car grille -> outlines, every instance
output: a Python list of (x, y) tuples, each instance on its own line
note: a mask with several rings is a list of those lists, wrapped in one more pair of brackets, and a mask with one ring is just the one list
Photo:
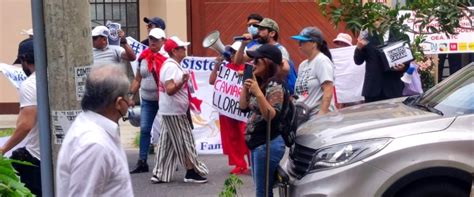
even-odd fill
[(316, 151), (316, 150), (296, 144), (295, 145), (290, 151), (289, 156), (290, 160), (289, 165), (289, 172), (290, 174), (298, 179), (300, 179), (306, 174), (310, 167), (313, 156), (313, 155)]

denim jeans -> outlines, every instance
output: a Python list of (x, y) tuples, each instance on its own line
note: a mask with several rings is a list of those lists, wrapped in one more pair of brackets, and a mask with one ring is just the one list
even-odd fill
[[(266, 144), (263, 144), (252, 150), (251, 151), (251, 156), (252, 174), (253, 178), (256, 188), (256, 197), (265, 197), (265, 179), (266, 153)], [(270, 142), (270, 166), (269, 181), (270, 179), (269, 186), (269, 197), (273, 196), (272, 190), (274, 182), (274, 175), (278, 165), (284, 154), (285, 150), (285, 146), (283, 138), (279, 136)]]
[(140, 134), (139, 155), (139, 159), (142, 160), (147, 160), (147, 158), (149, 150), (151, 137), (151, 130), (155, 116), (156, 116), (158, 109), (158, 101), (155, 101), (142, 99), (141, 104), (140, 131), (141, 129)]

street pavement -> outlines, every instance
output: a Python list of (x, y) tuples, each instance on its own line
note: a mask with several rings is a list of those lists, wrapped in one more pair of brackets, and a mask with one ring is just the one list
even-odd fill
[[(182, 197), (180, 196), (186, 197), (190, 196), (197, 197), (207, 197), (218, 196), (224, 186), (224, 181), (229, 177), (229, 172), (232, 168), (227, 165), (227, 158), (223, 155), (199, 155), (198, 159), (204, 162), (207, 166), (209, 168), (208, 183), (203, 184), (189, 183), (184, 183), (183, 181), (185, 174), (185, 169), (182, 165), (178, 167), (178, 171), (176, 171), (172, 180), (170, 183), (153, 184), (149, 181), (152, 175), (151, 172), (154, 165), (155, 155), (149, 155), (148, 162), (150, 166), (150, 172), (148, 173), (131, 174), (133, 188), (135, 196), (140, 197)], [(240, 196), (255, 196), (255, 191), (251, 175), (249, 174), (239, 175), (239, 177), (244, 183), (238, 191)], [(131, 169), (135, 166), (138, 155), (138, 149), (134, 150), (126, 150), (129, 165)]]

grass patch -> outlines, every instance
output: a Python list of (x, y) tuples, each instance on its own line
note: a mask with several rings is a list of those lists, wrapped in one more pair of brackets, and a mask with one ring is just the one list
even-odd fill
[(5, 129), (0, 129), (0, 137), (2, 137), (11, 136), (13, 134), (14, 130), (13, 128), (9, 128)]

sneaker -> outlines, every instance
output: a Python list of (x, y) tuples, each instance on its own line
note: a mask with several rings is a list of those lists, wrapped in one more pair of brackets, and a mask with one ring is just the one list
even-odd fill
[(184, 181), (184, 182), (189, 183), (206, 183), (208, 178), (200, 176), (199, 174), (194, 171), (194, 169), (190, 169), (192, 170), (188, 170), (185, 176)]
[(159, 180), (159, 178), (155, 175), (153, 175), (150, 180), (153, 184), (166, 183), (166, 182)]
[(149, 168), (147, 163), (146, 160), (138, 160), (138, 161), (134, 170), (130, 171), (130, 174), (141, 173), (145, 172), (149, 172)]

